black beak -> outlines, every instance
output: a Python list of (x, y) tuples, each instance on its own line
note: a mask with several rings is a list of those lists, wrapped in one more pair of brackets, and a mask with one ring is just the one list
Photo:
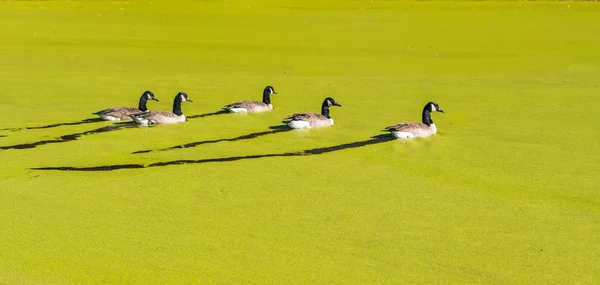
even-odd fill
[(334, 103), (334, 106), (337, 106), (342, 107), (342, 105), (338, 103)]
[(439, 112), (445, 113), (444, 112), (442, 109), (438, 109), (438, 113)]
[(189, 98), (187, 98), (186, 101), (191, 102), (193, 102), (193, 100)]
[(160, 101), (156, 98), (151, 99), (154, 100), (158, 102)]

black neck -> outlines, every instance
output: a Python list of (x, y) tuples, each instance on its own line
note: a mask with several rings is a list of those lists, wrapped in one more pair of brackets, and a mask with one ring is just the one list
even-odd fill
[(327, 118), (330, 118), (329, 111), (329, 107), (327, 103), (328, 102), (324, 102), (322, 106), (322, 109), (321, 114)]
[(183, 115), (181, 108), (182, 100), (181, 95), (177, 95), (174, 100), (173, 107), (173, 113), (179, 116)]
[(271, 94), (269, 89), (265, 89), (263, 93), (263, 103), (267, 104), (271, 104), (270, 97)]
[(429, 126), (434, 123), (433, 122), (431, 118), (431, 112), (430, 108), (432, 108), (428, 105), (427, 104), (423, 110), (422, 115), (422, 122), (427, 125)]
[(146, 111), (148, 110), (146, 106), (147, 102), (147, 96), (148, 95), (144, 94), (140, 97), (138, 108), (138, 109), (145, 112)]

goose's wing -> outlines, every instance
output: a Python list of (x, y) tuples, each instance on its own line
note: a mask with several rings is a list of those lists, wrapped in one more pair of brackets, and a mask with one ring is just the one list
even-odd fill
[(175, 114), (171, 112), (167, 111), (159, 111), (155, 110), (153, 111), (143, 112), (139, 112), (130, 116), (136, 116), (134, 117), (142, 118), (152, 120), (157, 120), (163, 118), (175, 118), (179, 117)]
[(115, 108), (108, 108), (94, 113), (92, 114), (103, 115), (110, 115), (122, 117), (123, 116), (128, 116), (128, 115), (141, 112), (138, 108), (126, 107), (117, 107)]
[(321, 114), (311, 113), (293, 113), (295, 114), (291, 114), (286, 117), (287, 120), (300, 120), (312, 122), (310, 121), (316, 121), (327, 120), (327, 117), (326, 117)]
[(405, 132), (422, 131), (428, 131), (430, 127), (423, 123), (415, 122), (403, 122), (384, 128), (389, 131), (396, 131), (400, 132), (407, 131)]
[(226, 108), (241, 108), (252, 109), (258, 107), (263, 107), (267, 105), (264, 102), (251, 100), (243, 100), (245, 101), (234, 102), (230, 104), (226, 105)]

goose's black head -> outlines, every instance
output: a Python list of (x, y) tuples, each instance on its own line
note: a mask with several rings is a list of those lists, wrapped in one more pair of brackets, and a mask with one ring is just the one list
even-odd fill
[(444, 113), (444, 111), (440, 108), (438, 104), (434, 102), (428, 102), (425, 107), (425, 109), (429, 110), (431, 112), (440, 112)]
[(181, 110), (181, 103), (184, 102), (193, 102), (188, 96), (185, 92), (178, 92), (174, 99), (173, 108), (173, 113), (179, 116), (180, 116), (183, 114)]
[(263, 92), (263, 94), (267, 94), (271, 95), (273, 94), (277, 94), (277, 93), (272, 86), (266, 86)]
[(263, 92), (263, 103), (267, 104), (271, 104), (270, 97), (273, 94), (277, 94), (272, 86), (266, 86)]
[(324, 100), (323, 105), (324, 106), (330, 107), (333, 106), (337, 106), (341, 107), (341, 105), (334, 100), (336, 99), (329, 97), (328, 97)]
[(146, 100), (153, 100), (158, 102), (159, 100), (155, 97), (154, 93), (148, 90), (149, 91), (146, 91), (142, 94), (145, 96)]
[(329, 111), (329, 107), (333, 106), (337, 106), (341, 107), (341, 105), (335, 101), (336, 100), (330, 97), (327, 97), (324, 101), (322, 105), (322, 107), (321, 114), (326, 117), (329, 118), (330, 118)]
[(439, 106), (437, 103), (433, 102), (429, 102), (424, 106), (422, 114), (422, 122), (427, 125), (429, 126), (433, 124), (433, 120), (431, 118), (431, 112), (444, 112)]
[(176, 96), (176, 100), (178, 99), (182, 101), (180, 102), (193, 102), (188, 96), (185, 92), (178, 92), (178, 94)]
[(142, 111), (147, 111), (147, 109), (146, 104), (148, 100), (152, 100), (159, 101), (151, 91), (148, 90), (144, 92), (140, 98), (138, 108)]

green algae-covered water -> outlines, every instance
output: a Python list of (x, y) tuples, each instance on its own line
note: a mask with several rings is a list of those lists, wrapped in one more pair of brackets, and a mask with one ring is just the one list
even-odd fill
[[(0, 3), (0, 253), (0, 284), (596, 284), (600, 278), (600, 203), (598, 107), (600, 103), (600, 7), (597, 3), (565, 2), (252, 1), (105, 1), (5, 1)], [(113, 128), (109, 121), (27, 129), (94, 118), (90, 113), (113, 106), (135, 106), (143, 91), (152, 90), (161, 101), (148, 103), (150, 109), (170, 110), (175, 93), (185, 91), (195, 102), (183, 104), (183, 112), (191, 118), (185, 123), (147, 128)], [(408, 141), (382, 140), (382, 128), (401, 121), (419, 121), (424, 104), (435, 100), (447, 112), (432, 114), (439, 133), (433, 137)], [(318, 112), (324, 97), (334, 97), (343, 107), (330, 110), (336, 124), (331, 128), (280, 132), (281, 119), (293, 112)], [(275, 86), (274, 110), (269, 113), (199, 116), (219, 111), (226, 103), (247, 99), (260, 100), (265, 85)], [(60, 170), (38, 170), (49, 167), (71, 167)], [(129, 169), (101, 167), (131, 165)]]

